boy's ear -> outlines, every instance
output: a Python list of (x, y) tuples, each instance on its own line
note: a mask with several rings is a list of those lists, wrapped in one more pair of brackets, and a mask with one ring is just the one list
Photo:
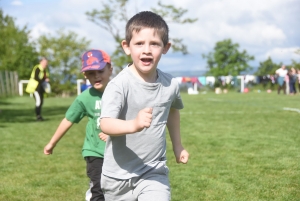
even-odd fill
[(167, 45), (164, 46), (163, 54), (166, 54), (170, 48), (171, 47), (171, 43), (169, 42), (168, 41)]
[(123, 49), (127, 55), (131, 55), (130, 54), (129, 44), (125, 41), (127, 40), (123, 40), (121, 43)]
[(84, 77), (87, 79), (86, 74), (85, 76), (85, 72), (83, 72)]

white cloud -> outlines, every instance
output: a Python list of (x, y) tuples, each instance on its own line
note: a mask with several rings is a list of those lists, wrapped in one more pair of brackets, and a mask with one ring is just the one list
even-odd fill
[[(281, 62), (290, 62), (291, 58), (295, 57), (290, 55), (286, 49), (284, 49), (285, 54), (272, 50), (276, 48), (281, 50), (282, 48), (299, 44), (299, 38), (299, 28), (295, 24), (295, 19), (290, 16), (299, 12), (299, 0), (286, 0), (288, 1), (274, 0), (266, 1), (256, 0), (249, 1), (243, 0), (214, 0), (208, 1), (200, 0), (196, 1), (192, 0), (183, 1), (177, 0), (172, 0), (174, 6), (180, 6), (188, 9), (187, 17), (199, 19), (196, 23), (188, 25), (171, 25), (170, 28), (172, 36), (183, 38), (190, 52), (198, 55), (198, 60), (201, 60), (201, 54), (211, 52), (216, 42), (230, 38), (235, 43), (239, 44), (241, 50), (245, 49), (251, 55), (255, 56), (255, 62), (251, 62), (253, 66), (257, 66), (259, 62), (263, 61), (267, 58), (267, 54), (273, 55), (271, 59)], [(167, 4), (172, 1), (166, 1)]]
[[(189, 26), (188, 30), (193, 30), (188, 32), (184, 29), (179, 30), (179, 34), (182, 36), (186, 36), (195, 40), (201, 41), (214, 42), (227, 38), (231, 38), (236, 41), (248, 44), (254, 44), (261, 45), (268, 43), (276, 42), (285, 40), (286, 36), (280, 27), (276, 26), (276, 22), (270, 23), (264, 19), (268, 8), (277, 7), (280, 1), (263, 2), (258, 0), (251, 1), (243, 1), (230, 0), (226, 1), (209, 1), (209, 3), (199, 3), (198, 12), (192, 12), (198, 17), (198, 22), (191, 25), (184, 25)], [(277, 15), (276, 9), (270, 17)], [(194, 11), (196, 6), (192, 7)]]
[(54, 34), (54, 30), (49, 29), (44, 23), (37, 23), (39, 24), (35, 24), (33, 28), (31, 29), (30, 36), (33, 38), (31, 39), (37, 40), (41, 35), (49, 33), (52, 34)]
[(16, 6), (22, 6), (24, 4), (20, 1), (16, 0), (14, 1), (13, 2), (12, 0), (11, 5)]
[(299, 47), (295, 47), (279, 48), (278, 49), (277, 47), (270, 50), (265, 53), (264, 57), (266, 60), (269, 56), (270, 57), (274, 60), (279, 61), (281, 61), (287, 64), (291, 63), (292, 58), (293, 59), (297, 61), (299, 61), (300, 59), (300, 55), (295, 53), (298, 48), (299, 50)]
[(264, 40), (268, 40), (270, 41), (277, 40), (281, 41), (286, 39), (286, 37), (282, 30), (279, 28), (273, 25), (266, 25), (261, 31), (261, 35)]

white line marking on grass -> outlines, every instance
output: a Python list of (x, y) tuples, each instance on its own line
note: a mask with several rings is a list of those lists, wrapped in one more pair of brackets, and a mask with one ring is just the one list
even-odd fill
[(294, 108), (283, 108), (283, 110), (292, 111), (294, 111), (300, 113), (300, 109)]
[(248, 112), (242, 111), (219, 111), (215, 112), (180, 112), (180, 114), (242, 114), (257, 113), (271, 113), (274, 111), (246, 111)]

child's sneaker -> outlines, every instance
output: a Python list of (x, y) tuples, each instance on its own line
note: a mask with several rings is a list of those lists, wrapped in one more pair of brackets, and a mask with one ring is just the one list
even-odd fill
[(37, 121), (44, 121), (44, 120), (42, 116), (37, 116)]

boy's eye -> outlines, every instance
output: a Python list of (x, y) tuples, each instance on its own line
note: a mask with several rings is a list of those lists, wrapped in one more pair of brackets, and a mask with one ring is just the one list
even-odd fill
[(160, 46), (160, 44), (159, 43), (155, 43), (155, 42), (150, 45), (155, 46)]
[(93, 71), (90, 71), (86, 74), (91, 75), (95, 74), (94, 73)]

